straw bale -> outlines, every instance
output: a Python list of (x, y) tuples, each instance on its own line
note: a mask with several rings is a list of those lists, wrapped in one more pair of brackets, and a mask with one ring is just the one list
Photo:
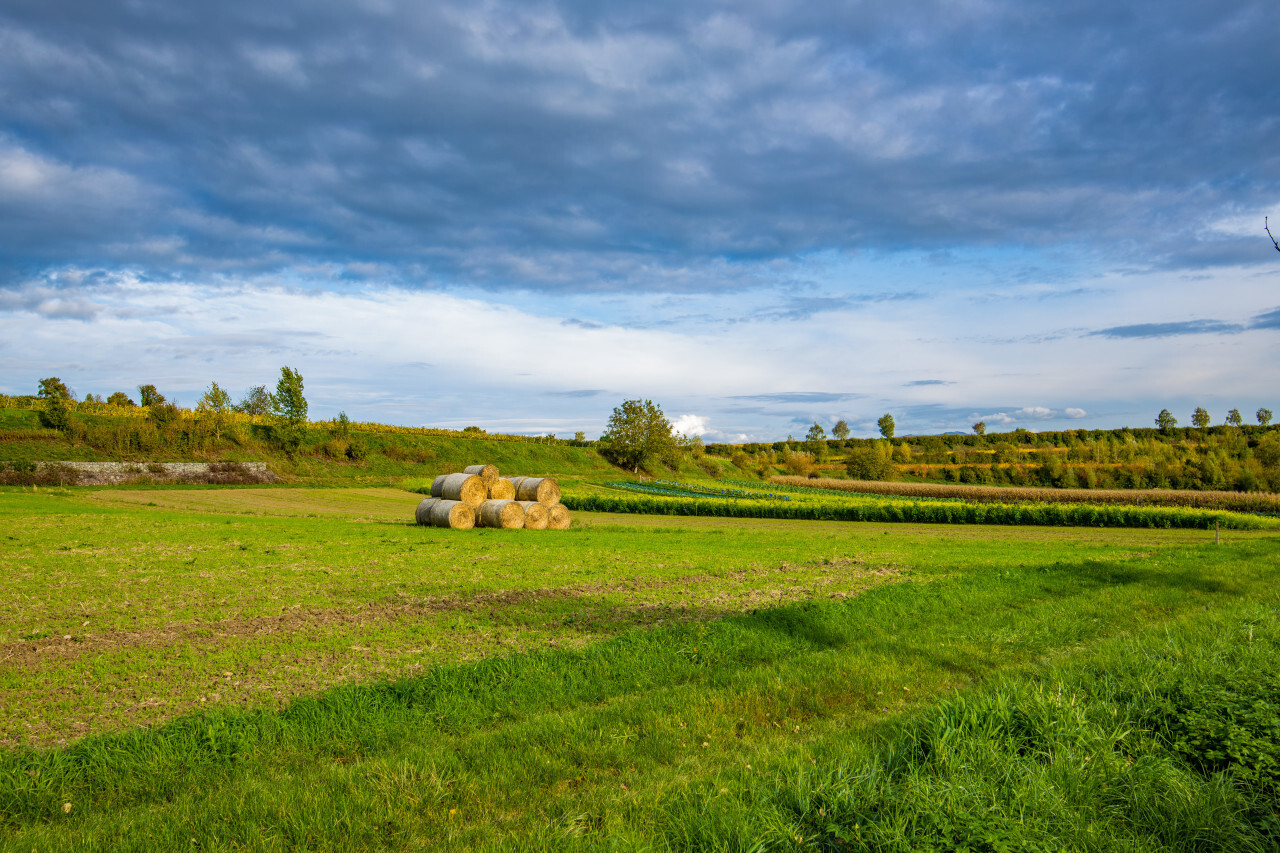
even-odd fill
[(447, 476), (441, 487), (441, 497), (448, 500), (462, 501), (474, 507), (480, 506), (487, 498), (487, 490), (480, 476), (463, 473), (455, 473)]
[(548, 508), (548, 512), (549, 518), (547, 528), (554, 530), (565, 530), (570, 528), (570, 514), (566, 507), (558, 503)]
[(504, 477), (504, 479), (512, 483), (513, 487), (518, 491), (521, 482), (530, 478), (523, 476), (516, 476), (514, 477)]
[(476, 516), (472, 506), (461, 501), (445, 500), (440, 500), (430, 509), (430, 521), (432, 526), (466, 530), (475, 527)]
[(498, 478), (488, 485), (488, 498), (500, 500), (514, 500), (516, 497), (516, 491), (515, 487), (509, 480), (502, 478)]
[(486, 486), (490, 486), (495, 480), (499, 479), (499, 473), (496, 466), (489, 464), (481, 464), (468, 466), (464, 468), (464, 473), (475, 475), (481, 477)]
[(525, 529), (534, 529), (541, 530), (547, 528), (549, 520), (548, 507), (536, 501), (522, 501), (518, 502), (525, 512), (525, 520), (524, 525)]
[(516, 500), (535, 500), (549, 507), (559, 503), (561, 495), (560, 489), (556, 481), (550, 478), (524, 478), (517, 486)]
[(434, 478), (431, 488), (430, 496), (437, 498), (442, 498), (442, 488), (444, 480), (447, 478), (448, 474), (441, 474)]
[(418, 525), (430, 525), (430, 511), (432, 507), (440, 501), (440, 498), (432, 497), (423, 499), (418, 505), (415, 511), (415, 520)]
[(524, 526), (525, 517), (525, 510), (514, 500), (487, 500), (480, 506), (477, 516), (478, 526), (494, 528), (517, 529)]

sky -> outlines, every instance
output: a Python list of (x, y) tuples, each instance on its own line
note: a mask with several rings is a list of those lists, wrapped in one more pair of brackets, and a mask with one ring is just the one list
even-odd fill
[(273, 388), (283, 365), (302, 373), (313, 419), (345, 412), (351, 420), (595, 438), (624, 399), (653, 399), (682, 432), (712, 441), (775, 441), (844, 419), (864, 437), (890, 412), (901, 435), (965, 431), (982, 419), (990, 430), (1148, 427), (1163, 407), (1186, 424), (1200, 405), (1220, 424), (1228, 410), (1280, 409), (1280, 256), (1263, 225), (1280, 234), (1280, 5), (1271, 0), (806, 2), (344, 1), (7, 0), (0, 8), (0, 393), (33, 394), (41, 377), (58, 376), (81, 397), (150, 385), (190, 407), (214, 380), (237, 399), (255, 384)]

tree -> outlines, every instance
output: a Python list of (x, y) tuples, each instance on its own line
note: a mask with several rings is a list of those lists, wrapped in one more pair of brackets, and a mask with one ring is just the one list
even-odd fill
[(42, 405), (38, 413), (38, 418), (44, 427), (64, 432), (70, 424), (70, 411), (67, 404), (72, 399), (72, 392), (57, 376), (39, 380), (39, 388), (37, 396), (41, 399)]
[(57, 377), (49, 377), (39, 381), (38, 397), (43, 400), (49, 401), (57, 399), (65, 402), (73, 399), (73, 395), (69, 388)]
[(833, 428), (832, 433), (835, 438), (842, 441), (848, 439), (850, 432), (850, 428), (846, 420), (840, 418)]
[(118, 391), (112, 393), (107, 399), (107, 404), (124, 407), (133, 407), (137, 404), (123, 392)]
[(140, 405), (144, 407), (149, 407), (158, 405), (162, 405), (166, 402), (166, 398), (157, 389), (155, 385), (151, 384), (147, 384), (138, 386), (140, 397)]
[(1197, 407), (1194, 411), (1192, 417), (1192, 422), (1195, 427), (1199, 429), (1203, 429), (1209, 425), (1211, 421), (1211, 417), (1207, 410), (1202, 407)]
[(1269, 227), (1268, 217), (1264, 217), (1264, 227), (1272, 241), (1278, 251), (1280, 251), (1280, 241), (1277, 241), (1276, 237), (1270, 232)]
[(975, 434), (981, 436), (985, 435), (986, 425), (984, 421), (979, 421), (973, 425), (972, 429)]
[(1272, 411), (1264, 407), (1258, 409), (1256, 413), (1256, 417), (1260, 425), (1265, 427), (1268, 426), (1273, 416)]
[(215, 382), (211, 382), (209, 387), (201, 398), (197, 405), (197, 410), (209, 423), (213, 430), (216, 439), (220, 439), (222, 432), (230, 422), (231, 404), (230, 395)]
[(1170, 413), (1168, 409), (1162, 409), (1155, 419), (1155, 424), (1161, 431), (1167, 433), (1178, 425), (1177, 419)]
[(264, 385), (259, 385), (251, 388), (247, 391), (241, 401), (233, 406), (233, 411), (253, 416), (258, 415), (268, 415), (272, 409), (271, 396)]
[(887, 454), (874, 444), (869, 444), (856, 448), (847, 454), (846, 471), (853, 480), (888, 480), (894, 469)]
[(825, 430), (815, 421), (806, 433), (806, 442), (814, 443), (818, 442), (825, 441), (826, 437)]
[(894, 437), (895, 423), (891, 414), (887, 413), (879, 419), (877, 423), (881, 434), (885, 439), (891, 439)]
[(292, 453), (298, 449), (306, 435), (308, 405), (303, 393), (304, 388), (302, 376), (296, 371), (284, 365), (281, 369), (281, 376), (277, 384), (275, 394), (271, 395), (271, 409), (274, 420), (273, 433), (279, 444), (288, 452)]
[(649, 400), (627, 400), (614, 409), (601, 440), (605, 445), (604, 452), (616, 464), (632, 469), (633, 473), (638, 473), (640, 467), (649, 457), (671, 458), (676, 448), (670, 424), (659, 406)]
[(1242, 426), (1243, 422), (1242, 416), (1238, 408), (1233, 408), (1228, 411), (1224, 424), (1237, 427)]

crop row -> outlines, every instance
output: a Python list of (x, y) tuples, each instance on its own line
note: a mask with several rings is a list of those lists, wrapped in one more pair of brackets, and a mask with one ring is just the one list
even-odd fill
[(607, 486), (645, 494), (679, 497), (707, 498), (770, 500), (790, 500), (788, 496), (779, 494), (722, 488), (718, 489), (663, 480), (658, 480), (653, 483), (614, 482), (605, 483)]
[(1153, 489), (1134, 490), (1118, 489), (1073, 489), (1005, 487), (878, 481), (868, 481), (780, 476), (771, 479), (774, 487), (787, 488), (793, 492), (878, 494), (898, 498), (961, 499), (967, 502), (993, 502), (1000, 503), (1035, 502), (1176, 507), (1256, 513), (1280, 513), (1280, 496), (1274, 493)]
[(1218, 523), (1223, 529), (1271, 529), (1280, 524), (1270, 519), (1226, 512), (1173, 507), (1074, 504), (914, 502), (875, 500), (857, 501), (822, 499), (800, 502), (785, 502), (605, 494), (565, 495), (561, 500), (570, 510), (624, 513), (882, 522), (1116, 527), (1212, 529)]

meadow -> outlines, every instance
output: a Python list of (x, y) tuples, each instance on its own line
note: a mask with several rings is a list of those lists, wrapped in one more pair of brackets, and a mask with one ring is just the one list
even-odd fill
[(1060, 850), (1273, 849), (1280, 838), (1280, 682), (1274, 674), (1280, 639), (1276, 579), (1280, 542), (1271, 532), (1195, 530), (961, 526), (576, 513), (571, 531), (435, 530), (410, 523), (418, 495), (395, 489), (49, 489), (0, 491), (0, 739), (0, 850), (566, 849), (677, 850)]

